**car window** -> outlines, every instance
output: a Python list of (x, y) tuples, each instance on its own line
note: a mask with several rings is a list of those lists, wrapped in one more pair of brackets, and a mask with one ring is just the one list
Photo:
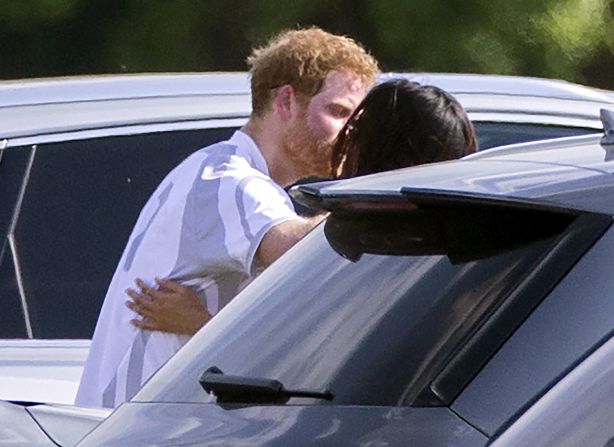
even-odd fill
[(148, 383), (136, 400), (209, 401), (209, 397), (198, 386), (198, 378), (208, 367), (216, 366), (227, 374), (278, 379), (289, 388), (331, 389), (335, 404), (384, 405), (414, 404), (433, 373), (457, 350), (487, 315), (494, 311), (542, 259), (571, 220), (571, 216), (525, 216), (493, 213), (494, 220), (482, 209), (463, 206), (440, 213), (427, 207), (424, 213), (355, 214), (330, 218), (268, 269), (198, 334)]
[(0, 338), (29, 338), (21, 297), (18, 288), (17, 279), (12, 258), (9, 253), (3, 257), (0, 267)]
[(164, 175), (190, 153), (213, 142), (227, 138), (234, 130), (224, 128), (144, 134), (55, 143), (38, 146), (15, 233), (20, 258), (22, 275), (35, 338), (90, 338), (109, 282), (140, 209)]
[(454, 403), (453, 408), (465, 419), (486, 433), (492, 434), (526, 405), (546, 390), (560, 377), (596, 346), (614, 329), (614, 301), (611, 294), (614, 289), (614, 277), (611, 273), (611, 254), (614, 249), (614, 230), (610, 229), (557, 286), (476, 377)]
[(25, 180), (24, 176), (32, 149), (28, 147), (19, 147), (15, 148), (5, 149), (0, 160), (0, 234), (2, 238), (0, 242), (0, 338), (24, 338), (28, 337), (22, 303), (18, 289), (14, 266), (15, 261), (9, 242), (9, 233), (20, 191)]
[(24, 181), (24, 177), (32, 148), (28, 146), (6, 149), (4, 150), (0, 159), (0, 235), (2, 235), (2, 242), (0, 242), (0, 257), (6, 244), (6, 239), (14, 214), (16, 203)]
[(511, 144), (534, 141), (563, 137), (590, 134), (595, 134), (597, 130), (588, 128), (568, 127), (548, 125), (496, 122), (481, 122), (474, 122), (478, 139), (478, 146), (480, 150)]

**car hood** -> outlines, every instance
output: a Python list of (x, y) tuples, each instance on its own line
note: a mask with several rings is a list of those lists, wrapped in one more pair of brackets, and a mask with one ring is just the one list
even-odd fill
[(6, 401), (0, 401), (0, 445), (20, 445), (32, 447), (55, 446), (61, 446), (66, 447), (73, 446), (112, 412), (107, 409), (93, 409), (70, 406), (37, 404), (22, 405)]

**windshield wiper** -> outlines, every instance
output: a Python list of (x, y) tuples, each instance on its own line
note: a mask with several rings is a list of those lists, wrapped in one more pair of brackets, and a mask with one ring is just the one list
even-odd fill
[(226, 375), (218, 368), (214, 366), (206, 370), (198, 381), (205, 391), (216, 396), (219, 403), (284, 403), (293, 397), (313, 398), (317, 399), (332, 400), (334, 395), (328, 390), (321, 391), (305, 390), (290, 390), (285, 388), (281, 382), (272, 379), (254, 378), (239, 376)]

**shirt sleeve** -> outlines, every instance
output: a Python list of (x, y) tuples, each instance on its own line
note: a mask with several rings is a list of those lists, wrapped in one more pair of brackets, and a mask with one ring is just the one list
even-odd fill
[(265, 234), (273, 227), (283, 222), (291, 220), (303, 220), (295, 212), (289, 196), (283, 189), (266, 177), (258, 173), (258, 175), (244, 177), (237, 182), (235, 193), (235, 202), (241, 230), (226, 234), (232, 257), (239, 260), (245, 272), (252, 274), (255, 268), (254, 259), (256, 252)]
[(215, 174), (204, 179), (194, 191), (197, 191), (189, 202), (194, 218), (190, 219), (197, 235), (197, 248), (200, 265), (206, 266), (206, 273), (215, 275), (225, 273), (229, 270), (243, 272), (250, 275), (255, 271), (254, 259), (256, 252), (263, 237), (272, 227), (288, 220), (303, 220), (295, 212), (288, 194), (267, 176), (255, 169), (246, 169), (243, 165), (241, 169), (216, 170)]

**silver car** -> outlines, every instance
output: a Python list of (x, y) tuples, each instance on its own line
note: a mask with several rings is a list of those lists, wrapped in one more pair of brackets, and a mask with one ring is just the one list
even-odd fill
[(303, 203), (331, 212), (327, 220), (257, 278), (152, 377), (130, 402), (123, 404), (78, 444), (85, 447), (102, 445), (297, 446), (555, 446), (603, 447), (614, 444), (614, 314), (612, 256), (614, 245), (614, 112), (603, 114), (609, 129), (603, 134), (531, 143), (479, 153), (463, 160), (405, 169), (342, 181), (299, 186), (293, 193)]
[[(175, 165), (193, 151), (212, 142), (224, 139), (247, 120), (250, 110), (249, 82), (246, 73), (216, 73), (208, 74), (104, 76), (0, 82), (0, 303), (0, 399), (72, 403), (98, 312), (108, 284), (140, 208), (162, 177)], [(588, 133), (600, 130), (599, 108), (614, 102), (606, 92), (560, 81), (502, 76), (398, 73), (383, 75), (381, 79), (403, 76), (420, 82), (438, 85), (457, 95), (476, 124), (482, 149), (506, 143)]]

